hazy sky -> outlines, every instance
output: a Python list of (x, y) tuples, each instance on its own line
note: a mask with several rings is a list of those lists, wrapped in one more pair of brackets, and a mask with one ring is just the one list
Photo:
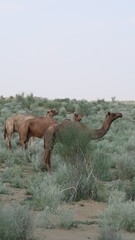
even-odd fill
[(62, 98), (94, 100), (101, 99), (110, 100), (113, 96), (118, 100), (135, 100), (135, 0), (0, 0), (0, 96), (14, 96), (23, 92), (27, 95), (33, 93), (34, 96), (45, 97), (49, 99)]

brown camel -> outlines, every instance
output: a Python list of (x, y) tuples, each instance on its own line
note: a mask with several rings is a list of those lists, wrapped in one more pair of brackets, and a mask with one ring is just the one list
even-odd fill
[(74, 117), (73, 121), (76, 122), (80, 122), (82, 120), (83, 116), (82, 114), (77, 114), (75, 111), (74, 116)]
[(32, 119), (29, 119), (23, 122), (20, 127), (19, 131), (20, 141), (20, 145), (23, 149), (24, 143), (25, 145), (25, 149), (29, 148), (28, 147), (28, 143), (30, 138), (33, 137), (42, 138), (44, 135), (44, 133), (49, 126), (57, 123), (53, 118), (53, 116), (58, 114), (58, 111), (54, 110), (49, 110), (46, 117), (36, 117)]
[(122, 114), (120, 113), (112, 113), (108, 112), (104, 120), (102, 127), (99, 129), (90, 129), (87, 125), (77, 122), (73, 122), (69, 120), (64, 120), (63, 122), (50, 126), (46, 131), (44, 135), (45, 147), (45, 153), (44, 158), (46, 165), (47, 170), (49, 173), (51, 165), (50, 162), (51, 154), (56, 138), (61, 139), (59, 140), (63, 139), (61, 137), (63, 134), (63, 130), (65, 131), (67, 130), (68, 132), (68, 129), (76, 126), (78, 128), (87, 133), (88, 133), (89, 139), (98, 139), (103, 137), (108, 131), (112, 122), (117, 119), (122, 117)]
[[(10, 150), (11, 148), (11, 137), (14, 132), (19, 133), (20, 127), (22, 123), (26, 120), (30, 119), (34, 119), (35, 117), (31, 115), (27, 115), (20, 114), (16, 115), (7, 119), (5, 124), (4, 131), (4, 138), (5, 140), (7, 136), (7, 145)], [(51, 109), (47, 111), (46, 117), (49, 118), (47, 117), (52, 117), (58, 113), (56, 110)]]
[(20, 126), (24, 120), (33, 118), (35, 117), (31, 115), (27, 115), (20, 114), (16, 115), (7, 119), (5, 124), (4, 131), (4, 138), (5, 140), (7, 136), (7, 145), (10, 150), (11, 148), (11, 137), (14, 132), (19, 132), (19, 131)]

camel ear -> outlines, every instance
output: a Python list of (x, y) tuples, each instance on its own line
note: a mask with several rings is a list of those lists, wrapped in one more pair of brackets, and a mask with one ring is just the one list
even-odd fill
[(110, 110), (108, 113), (109, 117), (110, 115)]
[(74, 112), (74, 116), (77, 116), (77, 114), (78, 113)]

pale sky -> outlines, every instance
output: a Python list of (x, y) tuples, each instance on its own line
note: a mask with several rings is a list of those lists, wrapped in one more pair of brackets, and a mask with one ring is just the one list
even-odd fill
[(34, 96), (43, 97), (50, 99), (61, 98), (95, 100), (100, 99), (111, 100), (112, 96), (119, 100), (135, 100), (135, 0), (0, 0), (0, 96), (14, 96), (23, 92), (27, 95), (33, 93)]

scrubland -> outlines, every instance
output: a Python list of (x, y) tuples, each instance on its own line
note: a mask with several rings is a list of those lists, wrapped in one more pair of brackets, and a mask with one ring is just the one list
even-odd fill
[[(97, 227), (94, 238), (92, 238), (89, 231), (87, 239), (104, 240), (114, 240), (135, 239), (135, 156), (135, 102), (120, 102), (113, 98), (108, 102), (103, 99), (95, 101), (89, 102), (85, 100), (79, 100), (61, 99), (49, 100), (45, 98), (37, 98), (32, 95), (25, 96), (23, 94), (8, 98), (0, 97), (0, 239), (5, 240), (15, 239), (19, 240), (38, 239), (42, 239), (41, 234), (35, 235), (35, 229), (42, 229), (47, 231), (47, 229), (69, 229), (69, 231), (77, 228), (81, 225), (89, 226), (94, 229)], [(63, 143), (57, 142), (54, 147), (51, 158), (51, 174), (47, 173), (43, 159), (44, 154), (43, 139), (35, 138), (33, 142), (31, 141), (27, 150), (21, 150), (19, 144), (19, 137), (17, 133), (14, 133), (11, 140), (12, 150), (8, 150), (7, 143), (3, 136), (5, 120), (9, 117), (19, 113), (24, 114), (29, 114), (35, 116), (45, 116), (48, 109), (55, 108), (59, 110), (59, 114), (54, 117), (59, 123), (66, 118), (73, 119), (74, 112), (83, 114), (82, 122), (91, 128), (96, 129), (100, 128), (108, 111), (113, 112), (121, 112), (123, 117), (113, 122), (109, 130), (105, 136), (98, 140), (88, 140), (86, 136), (80, 132), (76, 133), (74, 139), (70, 133), (65, 135)], [(77, 213), (73, 205), (80, 203), (80, 206), (91, 200), (96, 203), (105, 203), (105, 208), (96, 219), (82, 220), (76, 218)], [(127, 235), (128, 231), (132, 235)]]

